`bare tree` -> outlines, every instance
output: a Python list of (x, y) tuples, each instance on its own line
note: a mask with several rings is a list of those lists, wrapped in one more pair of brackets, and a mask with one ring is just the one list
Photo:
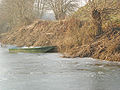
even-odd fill
[(3, 22), (6, 22), (6, 27), (9, 27), (10, 30), (12, 28), (19, 25), (28, 24), (33, 20), (35, 16), (34, 15), (33, 8), (34, 0), (2, 0), (1, 3), (0, 10), (1, 8), (0, 17), (2, 20), (1, 19), (0, 23), (3, 24)]
[(113, 15), (119, 12), (120, 10), (120, 2), (119, 4), (120, 1), (118, 0), (89, 0), (89, 4), (91, 8), (90, 12), (91, 11), (92, 20), (94, 24), (97, 28), (97, 30), (96, 35), (100, 35), (103, 31), (102, 30), (102, 23), (105, 21), (110, 20), (110, 17), (113, 13)]
[(60, 19), (64, 19), (66, 15), (71, 13), (71, 12), (75, 11), (75, 10), (77, 7), (78, 2), (77, 4), (78, 1), (76, 0), (47, 0), (47, 4), (50, 9), (54, 12), (55, 16), (55, 17), (57, 20)]
[(42, 18), (43, 15), (46, 10), (46, 2), (47, 4), (46, 0), (35, 0), (34, 4), (35, 12), (38, 18)]
[(46, 0), (1, 0), (0, 7), (0, 28), (1, 28), (0, 30), (3, 30), (3, 28), (6, 29), (5, 31), (9, 29), (9, 30), (17, 26), (23, 25), (26, 24), (24, 25), (31, 23), (34, 19), (41, 18), (46, 10), (46, 2), (47, 4)]

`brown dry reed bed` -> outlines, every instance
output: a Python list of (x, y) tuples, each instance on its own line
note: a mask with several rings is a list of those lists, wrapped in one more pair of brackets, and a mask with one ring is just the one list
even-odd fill
[(71, 27), (71, 29), (67, 31), (67, 35), (66, 33), (64, 41), (62, 41), (59, 47), (61, 48), (61, 52), (64, 53), (64, 57), (71, 57), (69, 58), (79, 57), (83, 58), (84, 57), (91, 57), (97, 59), (113, 61), (120, 61), (120, 24), (110, 24), (110, 25), (108, 24), (104, 25), (103, 30), (104, 31), (102, 35), (96, 36), (96, 32), (97, 30), (94, 25), (91, 24), (93, 23), (87, 23), (89, 22), (82, 24), (82, 27), (77, 26), (75, 27)]
[(96, 37), (96, 33), (97, 29), (91, 21), (80, 21), (79, 19), (71, 18), (71, 19), (59, 21), (47, 21), (37, 20), (33, 23), (30, 25), (21, 27), (14, 30), (1, 35), (0, 37), (1, 37), (0, 41), (4, 44), (10, 44), (20, 46), (41, 46), (50, 45), (57, 46), (59, 50), (59, 52), (63, 53), (64, 57), (71, 57), (69, 58), (78, 57), (82, 57), (80, 58), (86, 57), (90, 57), (103, 60), (118, 61), (120, 61), (120, 24), (106, 24), (102, 26), (104, 33)]

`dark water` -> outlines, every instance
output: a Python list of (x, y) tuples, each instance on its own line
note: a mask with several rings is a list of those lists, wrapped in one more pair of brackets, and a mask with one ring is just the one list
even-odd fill
[(43, 54), (26, 54), (22, 53), (14, 54), (10, 54), (7, 49), (0, 48), (0, 90), (120, 90), (120, 63), (103, 61), (94, 60), (89, 58), (79, 59), (81, 58), (70, 59), (64, 58), (60, 58), (60, 54), (55, 53)]

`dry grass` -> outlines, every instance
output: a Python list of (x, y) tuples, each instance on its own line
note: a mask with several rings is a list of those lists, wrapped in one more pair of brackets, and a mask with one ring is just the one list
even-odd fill
[[(90, 18), (92, 17), (88, 14), (91, 14), (85, 10), (90, 8), (88, 7), (83, 7), (83, 9), (80, 9), (79, 12), (76, 12), (73, 16), (66, 20), (58, 21), (44, 21), (38, 20), (36, 21), (32, 24), (28, 26), (24, 26), (21, 28), (16, 29), (1, 36), (1, 42), (7, 44), (14, 44), (18, 46), (41, 46), (50, 45), (57, 46), (60, 52), (64, 54), (64, 57), (90, 57), (99, 59), (104, 60), (116, 61), (120, 61), (120, 25), (119, 12), (117, 16), (114, 14), (110, 14), (109, 19), (110, 20), (106, 20), (102, 21), (102, 26), (103, 34), (96, 36), (97, 32), (97, 28), (93, 23)], [(84, 14), (82, 16), (78, 13), (80, 13)]]
[(79, 21), (81, 20), (74, 18), (72, 18), (67, 20), (61, 21), (52, 21), (54, 22), (48, 21), (44, 21), (38, 20), (36, 21), (32, 24), (28, 26), (23, 26), (23, 27), (7, 33), (8, 34), (3, 34), (1, 41), (2, 43), (9, 44), (14, 44), (20, 46), (40, 46), (51, 45), (56, 46), (58, 47), (60, 52), (64, 54), (64, 57), (90, 57), (104, 60), (119, 61), (120, 61), (120, 25), (118, 21), (114, 21), (115, 24), (108, 23), (104, 25), (103, 24), (103, 29), (104, 33), (101, 35), (97, 37), (96, 35), (96, 31), (97, 29), (91, 22)]
[[(88, 38), (84, 38), (83, 36), (78, 36), (82, 38), (80, 42), (83, 42), (80, 46), (78, 43), (79, 43), (78, 41), (77, 44), (73, 42), (71, 42), (73, 43), (68, 45), (68, 43), (66, 44), (64, 43), (62, 47), (66, 47), (66, 49), (63, 49), (62, 53), (63, 51), (64, 53), (64, 57), (90, 57), (99, 59), (104, 60), (116, 61), (120, 61), (120, 24), (116, 25), (112, 25), (111, 29), (110, 27), (105, 30), (103, 31), (105, 31), (101, 36), (97, 37), (90, 38), (92, 37), (89, 36), (91, 36), (90, 32), (84, 33), (84, 35)], [(75, 45), (71, 47), (70, 46), (70, 45)], [(93, 36), (95, 35), (93, 34), (92, 34)], [(77, 31), (76, 33), (78, 33)], [(66, 38), (68, 38), (67, 36)]]
[(66, 32), (68, 24), (68, 22), (64, 21), (48, 21), (36, 20), (33, 24), (26, 26), (24, 26), (20, 28), (18, 28), (12, 31), (7, 33), (2, 36), (1, 42), (5, 44), (10, 44), (20, 46), (37, 46), (52, 45), (56, 45), (57, 41), (64, 38), (64, 33)]

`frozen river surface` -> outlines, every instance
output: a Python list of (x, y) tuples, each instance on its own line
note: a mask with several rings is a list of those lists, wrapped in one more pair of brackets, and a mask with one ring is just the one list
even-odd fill
[(8, 51), (8, 49), (2, 48), (0, 48), (0, 90), (120, 90), (120, 63), (103, 61), (91, 59), (92, 58), (81, 58), (83, 59), (77, 58), (72, 59), (68, 58), (63, 58), (59, 57), (62, 55), (56, 53), (36, 54), (23, 54), (25, 53), (10, 54)]

